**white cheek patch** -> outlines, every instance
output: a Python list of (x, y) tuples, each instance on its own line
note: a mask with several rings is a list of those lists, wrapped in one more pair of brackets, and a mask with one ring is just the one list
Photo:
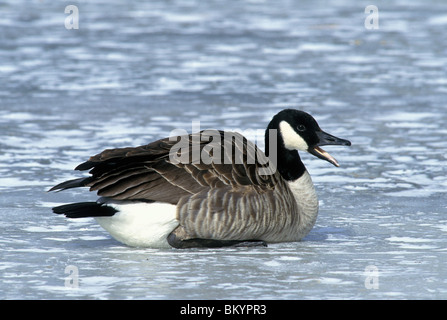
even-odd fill
[(304, 151), (308, 150), (308, 146), (304, 139), (291, 127), (289, 123), (285, 121), (281, 121), (279, 125), (280, 132), (284, 142), (286, 148), (290, 150), (304, 150)]

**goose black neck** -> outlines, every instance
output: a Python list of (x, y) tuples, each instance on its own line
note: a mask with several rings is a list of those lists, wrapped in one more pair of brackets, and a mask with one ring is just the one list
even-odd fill
[[(285, 146), (281, 136), (278, 129), (276, 129), (276, 134), (276, 139), (270, 137), (269, 129), (275, 129), (274, 127), (271, 127), (272, 122), (266, 130), (265, 139), (265, 153), (267, 157), (271, 160), (276, 162), (275, 164), (278, 171), (281, 175), (286, 181), (293, 181), (299, 178), (305, 173), (306, 169), (300, 158), (299, 154), (297, 150), (288, 150)], [(276, 157), (273, 155), (276, 151)]]

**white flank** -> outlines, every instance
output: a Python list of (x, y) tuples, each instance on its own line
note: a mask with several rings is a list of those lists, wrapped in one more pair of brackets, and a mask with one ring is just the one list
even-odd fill
[(129, 246), (137, 247), (171, 248), (167, 241), (167, 236), (180, 224), (176, 218), (176, 206), (171, 204), (161, 203), (142, 203), (112, 203), (106, 204), (120, 211), (109, 217), (96, 217), (97, 222), (117, 240)]
[(289, 123), (285, 121), (281, 121), (279, 125), (280, 133), (281, 134), (286, 148), (290, 150), (301, 150), (306, 151), (308, 150), (308, 146), (307, 144), (301, 136), (291, 127)]

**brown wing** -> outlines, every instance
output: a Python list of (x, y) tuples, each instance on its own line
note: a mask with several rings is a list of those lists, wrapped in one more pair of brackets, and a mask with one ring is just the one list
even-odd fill
[(262, 174), (264, 170), (271, 165), (262, 151), (258, 150), (256, 146), (238, 133), (213, 130), (207, 130), (199, 133), (162, 139), (140, 147), (130, 148), (108, 149), (79, 165), (76, 170), (90, 170), (91, 177), (73, 180), (55, 186), (52, 190), (57, 190), (81, 186), (89, 186), (91, 191), (97, 191), (97, 195), (119, 200), (159, 201), (175, 204), (184, 196), (190, 196), (211, 189), (231, 186), (232, 191), (242, 187), (251, 188), (258, 193), (273, 189), (279, 178), (279, 174), (274, 170), (269, 174)]

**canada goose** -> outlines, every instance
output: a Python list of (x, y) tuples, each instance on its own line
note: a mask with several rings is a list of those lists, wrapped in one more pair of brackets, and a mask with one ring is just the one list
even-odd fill
[(302, 111), (286, 108), (274, 116), (268, 126), (265, 135), (265, 154), (240, 134), (215, 130), (162, 139), (143, 146), (106, 150), (77, 166), (74, 170), (90, 170), (88, 177), (66, 181), (53, 187), (50, 191), (87, 186), (101, 197), (95, 202), (83, 202), (64, 205), (53, 208), (54, 212), (72, 218), (92, 217), (117, 240), (130, 246), (143, 247), (173, 247), (177, 248), (264, 245), (271, 243), (297, 241), (306, 236), (315, 223), (318, 211), (318, 199), (310, 176), (301, 160), (297, 150), (306, 151), (337, 166), (337, 161), (319, 146), (326, 145), (352, 145), (349, 141), (332, 136), (322, 131), (313, 117)]

